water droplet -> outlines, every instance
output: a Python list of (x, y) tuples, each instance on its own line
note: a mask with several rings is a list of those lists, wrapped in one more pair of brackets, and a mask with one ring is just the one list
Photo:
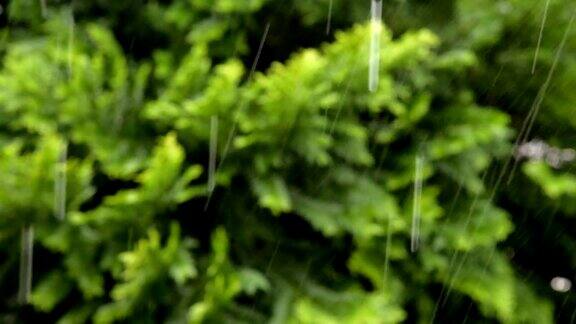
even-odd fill
[(21, 242), (20, 268), (19, 271), (19, 285), (18, 298), (21, 304), (27, 304), (29, 301), (32, 283), (32, 273), (34, 234), (34, 230), (33, 226), (27, 226), (22, 229)]
[(379, 80), (380, 47), (380, 43), (382, 28), (382, 0), (373, 0), (371, 8), (371, 33), (369, 65), (369, 91), (373, 92), (377, 89)]
[(421, 156), (417, 155), (415, 162), (414, 187), (413, 213), (412, 217), (411, 238), (411, 252), (415, 252), (419, 248), (420, 232), (421, 203), (422, 190), (423, 166), (424, 161)]
[(209, 159), (208, 184), (208, 192), (212, 192), (215, 187), (215, 181), (216, 161), (217, 155), (218, 133), (218, 116), (212, 116), (210, 122), (210, 136)]
[(61, 149), (58, 160), (56, 163), (55, 171), (54, 188), (54, 213), (59, 220), (64, 220), (66, 215), (66, 204), (67, 182), (67, 157), (68, 155), (67, 150), (68, 144), (65, 140), (61, 144)]
[(572, 284), (570, 280), (566, 278), (562, 277), (556, 277), (551, 280), (550, 285), (553, 290), (564, 293), (569, 291), (571, 288)]

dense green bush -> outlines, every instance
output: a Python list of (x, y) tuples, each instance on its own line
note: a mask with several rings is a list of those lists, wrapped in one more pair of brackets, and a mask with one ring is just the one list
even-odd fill
[[(545, 32), (535, 75), (530, 71), (541, 18), (536, 1), (441, 1), (433, 7), (416, 1), (386, 2), (385, 29), (382, 37), (378, 91), (367, 92), (369, 26), (364, 23), (370, 3), (334, 1), (329, 35), (325, 34), (329, 1), (216, 0), (134, 1), (85, 0), (69, 3), (13, 0), (6, 9), (9, 22), (2, 30), (0, 85), (0, 215), (1, 295), (0, 318), (7, 322), (59, 321), (63, 323), (158, 322), (226, 322), (363, 323), (494, 321), (509, 323), (549, 323), (554, 321), (553, 299), (542, 289), (548, 274), (539, 267), (534, 280), (525, 280), (530, 267), (520, 234), (538, 237), (539, 225), (522, 221), (521, 213), (536, 215), (542, 201), (562, 217), (544, 221), (561, 227), (574, 212), (575, 174), (535, 161), (524, 164), (506, 186), (514, 164), (509, 155), (537, 91), (543, 100), (531, 134), (563, 148), (570, 145), (574, 127), (571, 106), (574, 58), (563, 54), (574, 50), (573, 40), (562, 42), (571, 19), (560, 0), (551, 2), (548, 14), (557, 17)], [(16, 298), (21, 231), (31, 225), (35, 231), (34, 278), (30, 306), (18, 305)], [(420, 243), (417, 251), (410, 252), (415, 174), (422, 172)], [(58, 182), (66, 178), (66, 216), (59, 220)], [(212, 192), (208, 161), (210, 148), (217, 148), (215, 187)], [(574, 246), (574, 234), (562, 233), (564, 250)], [(552, 87), (547, 80), (549, 71), (559, 85)], [(565, 252), (574, 263), (576, 250)], [(563, 131), (550, 134), (554, 126)]]

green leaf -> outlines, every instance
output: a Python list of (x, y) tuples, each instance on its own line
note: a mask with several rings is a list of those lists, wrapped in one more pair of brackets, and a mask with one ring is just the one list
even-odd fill
[(61, 272), (52, 272), (35, 287), (31, 297), (31, 301), (34, 306), (44, 312), (49, 312), (61, 301), (67, 296), (72, 287), (71, 283)]
[(252, 188), (258, 197), (259, 203), (262, 207), (270, 209), (274, 215), (279, 215), (280, 213), (289, 212), (292, 208), (292, 200), (287, 187), (283, 179), (278, 176), (271, 176), (269, 177), (252, 179)]

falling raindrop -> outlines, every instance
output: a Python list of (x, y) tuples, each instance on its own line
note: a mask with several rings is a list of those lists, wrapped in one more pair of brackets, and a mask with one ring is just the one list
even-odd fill
[(32, 279), (33, 253), (34, 231), (33, 226), (29, 225), (22, 228), (21, 241), (21, 252), (20, 259), (19, 280), (19, 284), (18, 299), (20, 303), (25, 304), (29, 302), (31, 287)]
[(254, 74), (263, 50), (264, 45), (268, 36), (271, 24), (272, 23), (268, 22), (265, 27), (265, 29), (258, 48), (257, 53), (253, 62), (248, 79), (249, 80), (251, 80)]
[(555, 54), (554, 60), (548, 74), (546, 79), (539, 92), (535, 101), (535, 104), (532, 109), (532, 115), (530, 119), (529, 118), (529, 123), (524, 134), (524, 141), (526, 140), (532, 128), (534, 122), (537, 116), (550, 85), (552, 77), (555, 72), (564, 49), (567, 40), (572, 28), (572, 26), (576, 16), (576, 10), (572, 14), (567, 27), (564, 33), (561, 41)]
[(67, 155), (68, 145), (66, 141), (63, 141), (61, 145), (61, 149), (58, 160), (56, 164), (55, 172), (54, 191), (55, 192), (54, 199), (54, 213), (59, 220), (64, 220), (66, 215), (66, 201), (67, 179)]
[[(518, 148), (520, 144), (526, 142), (532, 129), (534, 123), (542, 105), (544, 99), (548, 90), (553, 76), (555, 72), (561, 57), (573, 24), (576, 17), (576, 9), (572, 14), (559, 45), (556, 51), (555, 56), (545, 81), (538, 92), (536, 98), (523, 123), (516, 141), (514, 147)], [(515, 161), (509, 174), (507, 184), (511, 183), (519, 161)], [(512, 158), (509, 158), (503, 168), (499, 179), (503, 176)]]
[(215, 187), (215, 174), (217, 153), (218, 135), (218, 116), (212, 116), (210, 126), (210, 139), (209, 158), (208, 181), (208, 192), (211, 194)]
[(392, 240), (391, 231), (391, 225), (392, 221), (390, 216), (388, 216), (387, 226), (386, 233), (386, 245), (385, 249), (384, 268), (384, 274), (383, 283), (386, 283), (388, 275), (389, 269), (389, 262), (391, 243), (392, 243), (391, 238)]
[(371, 7), (371, 39), (370, 46), (369, 69), (369, 91), (373, 92), (377, 89), (379, 80), (379, 72), (380, 50), (380, 43), (382, 28), (382, 0), (372, 0)]
[(550, 284), (551, 288), (556, 291), (564, 293), (570, 291), (572, 284), (570, 280), (566, 278), (562, 277), (555, 277), (551, 280)]
[(418, 248), (419, 244), (420, 230), (421, 204), (422, 184), (422, 180), (423, 158), (418, 154), (415, 159), (414, 189), (413, 200), (413, 213), (412, 217), (411, 238), (411, 252), (415, 252)]
[(71, 76), (73, 71), (72, 68), (74, 45), (75, 23), (75, 22), (72, 10), (70, 11), (69, 26), (68, 52), (68, 71), (70, 76)]
[(312, 264), (313, 259), (311, 258), (306, 264), (301, 280), (300, 280), (296, 289), (296, 291), (301, 291), (303, 286), (304, 286), (308, 279), (310, 272)]
[[(250, 72), (248, 76), (248, 81), (251, 81), (255, 72), (261, 55), (270, 29), (271, 23), (269, 22), (265, 25), (265, 29), (262, 37), (255, 57), (252, 64)], [(229, 133), (228, 138), (225, 145), (223, 150), (222, 155), (219, 166), (223, 163), (227, 155), (232, 142), (235, 136), (237, 124), (236, 126), (236, 119), (234, 118), (233, 124)], [(246, 103), (244, 100), (234, 114), (237, 115), (239, 111), (242, 111), (246, 105)]]
[[(215, 179), (217, 171), (217, 167), (216, 163), (217, 155), (218, 133), (218, 116), (212, 116), (210, 122), (210, 129), (209, 152), (208, 177), (207, 186), (208, 195), (206, 203), (204, 207), (205, 212), (207, 210), (212, 196), (213, 191), (215, 187)], [(229, 135), (233, 137), (233, 132)], [(228, 139), (231, 140), (231, 138)]]
[(41, 12), (42, 17), (45, 18), (47, 17), (47, 7), (46, 0), (40, 0)]
[(333, 0), (330, 0), (329, 3), (328, 13), (327, 20), (326, 30), (326, 34), (327, 36), (330, 32), (331, 26), (332, 13), (333, 5)]
[(534, 57), (533, 62), (531, 73), (534, 74), (536, 67), (537, 59), (539, 52), (543, 34), (544, 27), (547, 19), (548, 12), (550, 1), (551, 0), (547, 0), (545, 6), (543, 15), (537, 43)]

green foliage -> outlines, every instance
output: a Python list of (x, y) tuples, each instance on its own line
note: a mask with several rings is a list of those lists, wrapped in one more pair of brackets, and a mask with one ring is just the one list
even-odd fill
[(196, 276), (196, 270), (191, 256), (187, 250), (190, 246), (190, 240), (181, 241), (178, 224), (172, 223), (170, 233), (165, 246), (161, 246), (159, 232), (153, 229), (149, 231), (148, 238), (138, 241), (134, 250), (121, 253), (119, 257), (123, 264), (123, 268), (118, 282), (111, 291), (112, 303), (100, 307), (94, 317), (94, 323), (110, 323), (128, 317), (136, 319), (140, 317), (140, 321), (150, 321), (150, 316), (159, 305), (151, 304), (147, 302), (152, 298), (159, 300), (164, 300), (174, 293), (169, 282), (182, 286), (192, 278)]
[[(341, 28), (330, 42), (320, 44), (321, 36), (306, 36), (315, 47), (293, 51), (297, 45), (287, 38), (289, 59), (252, 70), (253, 43), (262, 37), (262, 17), (282, 17), (273, 1), (260, 0), (176, 1), (84, 1), (74, 5), (50, 4), (43, 19), (40, 2), (12, 1), (8, 12), (15, 25), (4, 28), (10, 33), (0, 67), (0, 253), (10, 256), (0, 269), (1, 291), (15, 274), (20, 229), (30, 224), (36, 228), (36, 251), (49, 261), (36, 267), (31, 303), (39, 319), (63, 323), (163, 322), (178, 323), (397, 323), (405, 321), (459, 321), (461, 315), (478, 322), (552, 323), (553, 304), (524, 279), (524, 269), (513, 262), (501, 247), (517, 226), (514, 210), (500, 204), (487, 176), (509, 154), (518, 117), (506, 101), (486, 100), (495, 65), (508, 57), (524, 57), (514, 45), (498, 51), (509, 28), (520, 28), (530, 5), (510, 0), (491, 7), (491, 1), (442, 1), (437, 8), (449, 8), (452, 15), (406, 16), (404, 10), (422, 8), (413, 0), (398, 9), (398, 20), (383, 28), (378, 89), (367, 92), (370, 27), (359, 22), (367, 5), (334, 1), (333, 26)], [(568, 171), (553, 171), (543, 163), (531, 162), (520, 167), (531, 181), (535, 182), (553, 205), (573, 214), (574, 176)], [(289, 1), (295, 30), (283, 35), (273, 24), (263, 54), (278, 46), (278, 37), (299, 31), (323, 31), (328, 1)], [(70, 146), (66, 169), (66, 218), (60, 221), (54, 216), (56, 172), (64, 143)], [(206, 168), (214, 118), (218, 119), (216, 189), (208, 191)], [(570, 94), (559, 88), (545, 106), (564, 119)], [(421, 212), (414, 209), (415, 168), (422, 166)], [(410, 252), (411, 228), (419, 212), (419, 251)], [(151, 44), (140, 52), (130, 50), (126, 37), (141, 46), (142, 32)], [(546, 42), (537, 63), (550, 65), (551, 50)], [(563, 59), (562, 78), (569, 83), (571, 59)], [(519, 95), (517, 90), (495, 87), (495, 96)], [(438, 307), (447, 303), (455, 318), (438, 316)], [(399, 30), (427, 23), (437, 31), (413, 28), (398, 35)], [(9, 302), (16, 293), (11, 289), (1, 298)], [(448, 28), (427, 20), (446, 19)], [(545, 117), (537, 119), (537, 125), (550, 125)], [(550, 10), (558, 10), (561, 0), (556, 0)], [(508, 69), (528, 66), (518, 61)], [(519, 10), (506, 10), (506, 4), (518, 6)], [(564, 35), (549, 31), (556, 40)], [(95, 18), (100, 9), (105, 20)]]
[[(57, 20), (47, 27), (54, 32), (44, 39), (25, 39), (11, 45), (4, 59), (3, 72), (0, 78), (0, 102), (4, 108), (1, 113), (3, 127), (13, 132), (28, 132), (32, 134), (42, 134), (60, 132), (77, 144), (87, 146), (90, 153), (112, 177), (126, 177), (134, 174), (144, 164), (150, 139), (146, 139), (139, 120), (138, 108), (142, 101), (150, 67), (145, 64), (130, 73), (126, 59), (111, 32), (97, 25), (88, 25), (83, 34), (85, 42), (78, 41), (68, 28), (63, 27), (65, 20)], [(67, 34), (59, 34), (61, 29), (68, 30)]]

